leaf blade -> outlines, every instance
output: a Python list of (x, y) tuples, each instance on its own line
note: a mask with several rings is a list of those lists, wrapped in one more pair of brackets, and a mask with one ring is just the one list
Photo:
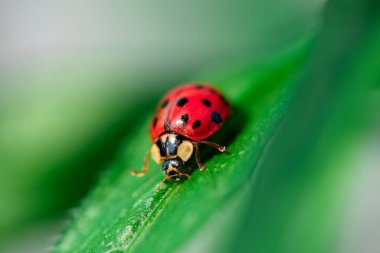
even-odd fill
[[(184, 245), (188, 236), (194, 233), (209, 220), (212, 213), (239, 190), (241, 184), (245, 182), (251, 172), (244, 170), (244, 164), (253, 157), (257, 163), (266, 143), (270, 139), (274, 126), (278, 123), (286, 110), (281, 98), (290, 96), (284, 90), (285, 86), (303, 60), (307, 47), (303, 44), (264, 66), (255, 64), (251, 64), (243, 70), (229, 75), (216, 80), (226, 91), (236, 108), (236, 116), (230, 120), (231, 125), (226, 127), (226, 131), (241, 128), (241, 132), (229, 140), (230, 155), (209, 153), (214, 155), (204, 163), (208, 168), (205, 173), (194, 171), (191, 180), (178, 184), (170, 184), (161, 191), (154, 191), (154, 187), (160, 180), (159, 166), (151, 164), (151, 172), (145, 178), (136, 178), (129, 176), (126, 167), (138, 167), (142, 156), (149, 147), (146, 132), (146, 128), (138, 129), (133, 138), (127, 139), (114, 163), (108, 169), (108, 173), (98, 186), (86, 200), (68, 229), (55, 248), (55, 252), (83, 251), (96, 252), (103, 251), (151, 252), (157, 245), (161, 245), (159, 251), (166, 252), (172, 252)], [(249, 118), (244, 126), (238, 126), (246, 116), (253, 113), (255, 117)], [(176, 233), (168, 233), (167, 227), (176, 226)], [(145, 115), (143, 120), (147, 126), (150, 115)], [(226, 136), (221, 135), (217, 137), (224, 141)], [(253, 151), (249, 151), (249, 147), (257, 145)], [(164, 242), (159, 236), (165, 232)], [(197, 213), (186, 211), (197, 209)], [(228, 93), (231, 89), (240, 91)], [(260, 71), (254, 72), (255, 67)], [(126, 200), (123, 195), (124, 191), (126, 195)], [(272, 110), (275, 104), (276, 110)]]

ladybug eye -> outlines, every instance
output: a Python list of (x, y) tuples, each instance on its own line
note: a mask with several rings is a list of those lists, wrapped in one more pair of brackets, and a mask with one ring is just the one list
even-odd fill
[(173, 170), (168, 173), (169, 176), (173, 176), (177, 174), (177, 172)]

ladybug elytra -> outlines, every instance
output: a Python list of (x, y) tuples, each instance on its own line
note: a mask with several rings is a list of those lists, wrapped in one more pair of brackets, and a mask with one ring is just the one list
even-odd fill
[[(195, 159), (201, 171), (205, 169), (199, 158), (199, 144), (205, 144), (217, 149), (221, 152), (225, 152), (225, 147), (206, 140), (219, 130), (230, 113), (230, 106), (218, 90), (210, 84), (197, 82), (182, 84), (171, 90), (161, 99), (150, 125), (150, 136), (153, 143), (150, 152), (152, 159), (159, 164), (162, 162), (162, 170), (166, 177), (161, 183), (165, 183), (169, 179), (176, 181), (180, 180), (181, 176), (190, 177), (184, 170), (184, 165), (191, 157), (195, 152)], [(131, 170), (131, 174), (138, 176), (144, 175), (148, 170), (148, 164), (149, 152), (146, 156), (142, 171)]]

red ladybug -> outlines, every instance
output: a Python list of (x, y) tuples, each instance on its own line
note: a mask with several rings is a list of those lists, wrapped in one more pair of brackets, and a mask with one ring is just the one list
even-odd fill
[[(171, 90), (161, 99), (150, 125), (150, 136), (153, 143), (150, 154), (155, 162), (159, 164), (162, 160), (162, 171), (166, 176), (162, 183), (164, 183), (169, 179), (176, 181), (180, 180), (181, 176), (190, 177), (184, 172), (183, 167), (195, 151), (195, 159), (201, 171), (205, 169), (199, 158), (199, 144), (205, 144), (215, 148), (221, 152), (225, 152), (225, 147), (205, 140), (219, 130), (229, 115), (230, 111), (230, 106), (218, 90), (210, 84), (202, 83), (185, 83)], [(148, 153), (146, 157), (142, 171), (131, 170), (131, 174), (142, 176), (148, 171)]]

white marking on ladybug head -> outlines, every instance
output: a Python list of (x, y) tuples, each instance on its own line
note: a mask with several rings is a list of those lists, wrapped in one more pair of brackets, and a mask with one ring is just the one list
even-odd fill
[(170, 142), (173, 143), (175, 143), (177, 139), (177, 135), (175, 134), (167, 134), (166, 136), (168, 137)]
[(184, 142), (183, 140), (179, 146), (178, 145), (177, 156), (184, 162), (185, 162), (189, 160), (193, 153), (194, 148), (192, 143), (190, 141), (184, 140)]
[(162, 159), (159, 148), (157, 145), (158, 144), (153, 144), (151, 148), (151, 156), (156, 163), (158, 164), (160, 163)]

